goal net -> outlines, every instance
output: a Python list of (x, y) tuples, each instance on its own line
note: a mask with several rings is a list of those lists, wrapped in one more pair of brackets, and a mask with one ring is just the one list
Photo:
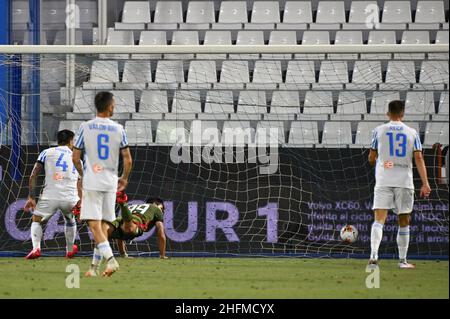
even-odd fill
[[(301, 256), (366, 257), (370, 249), (374, 172), (367, 161), (373, 128), (386, 121), (387, 104), (393, 99), (406, 101), (405, 122), (420, 133), (432, 191), (430, 199), (416, 198), (412, 217), (410, 255), (419, 258), (448, 258), (448, 113), (448, 51), (415, 48), (408, 51), (392, 46), (366, 51), (348, 46), (341, 51), (329, 46), (316, 46), (315, 50), (259, 49), (236, 51), (236, 46), (207, 51), (188, 46), (184, 51), (170, 51), (170, 45), (166, 52), (158, 47), (145, 50), (108, 49), (76, 54), (67, 46), (65, 52), (32, 54), (17, 47), (16, 52), (0, 53), (0, 70), (8, 80), (0, 92), (0, 255), (24, 255), (31, 247), (30, 232), (31, 214), (23, 211), (28, 191), (28, 178), (41, 150), (55, 145), (56, 131), (67, 128), (77, 133), (80, 123), (95, 116), (93, 101), (96, 92), (112, 91), (116, 102), (114, 119), (125, 126), (134, 162), (127, 193), (132, 203), (143, 203), (147, 197), (161, 197), (166, 203), (165, 222), (169, 256)], [(54, 255), (65, 253), (64, 220), (58, 212), (44, 226), (43, 254)], [(126, 244), (130, 254), (143, 255), (158, 253), (154, 230)], [(389, 214), (380, 255), (395, 257), (397, 226), (395, 215)], [(86, 225), (79, 222), (77, 242), (82, 253), (91, 254), (92, 240)], [(358, 241), (350, 245), (340, 241), (339, 230), (346, 224), (354, 225), (359, 231)], [(420, 179), (414, 171), (416, 189), (420, 188)], [(42, 187), (44, 175), (37, 180)]]

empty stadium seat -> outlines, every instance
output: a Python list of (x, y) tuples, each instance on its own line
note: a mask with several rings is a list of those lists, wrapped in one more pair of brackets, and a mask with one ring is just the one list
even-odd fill
[(399, 92), (393, 91), (374, 91), (372, 97), (371, 103), (370, 114), (365, 115), (365, 119), (372, 120), (387, 120), (387, 116), (386, 114), (388, 110), (388, 105), (391, 101), (396, 100), (400, 100), (400, 96)]
[(338, 98), (336, 114), (332, 114), (331, 120), (361, 120), (361, 115), (367, 113), (366, 98), (364, 91), (341, 91)]
[(200, 91), (184, 91), (186, 90), (180, 91), (176, 90), (174, 95), (171, 113), (166, 114), (166, 119), (188, 120), (195, 119), (195, 116), (197, 113), (201, 113), (201, 108)]
[(215, 61), (191, 61), (190, 63), (187, 83), (182, 83), (182, 88), (187, 89), (207, 89), (212, 87), (212, 84), (217, 82), (216, 65)]
[[(263, 31), (239, 31), (237, 36), (236, 45), (264, 45), (264, 35)], [(230, 59), (239, 59), (243, 60), (258, 59), (260, 55), (258, 54), (231, 54), (229, 55)]]
[[(310, 30), (303, 32), (302, 44), (309, 45), (329, 45), (330, 43), (330, 36), (328, 31), (308, 31)], [(295, 54), (295, 59), (306, 59), (308, 60), (313, 59), (324, 60), (325, 58), (325, 54)]]
[(418, 91), (414, 92), (410, 91), (406, 93), (405, 108), (405, 120), (429, 120), (429, 114), (434, 114), (435, 112), (434, 95), (432, 91)]
[(151, 22), (150, 9), (150, 3), (147, 1), (126, 1), (124, 4), (122, 16), (122, 22), (115, 22), (115, 29), (145, 29), (145, 25)]
[(95, 113), (95, 109), (94, 100), (95, 91), (85, 90), (79, 87), (75, 88), (75, 95), (73, 108), (73, 112), (76, 113), (86, 113), (93, 114)]
[(261, 60), (255, 62), (255, 65), (253, 75), (253, 81), (247, 84), (247, 89), (276, 89), (278, 83), (282, 83), (281, 61), (269, 61)]
[(357, 128), (355, 140), (355, 144), (353, 144), (357, 147), (361, 147), (370, 148), (372, 141), (372, 134), (374, 129), (378, 126), (383, 124), (383, 122), (359, 122)]
[(151, 121), (144, 121), (141, 120), (137, 121), (126, 121), (125, 126), (125, 130), (127, 135), (128, 143), (131, 145), (145, 145), (153, 143), (152, 128)]
[(352, 144), (352, 140), (351, 123), (349, 122), (325, 122), (323, 131), (322, 140), (322, 146), (327, 147), (345, 147)]
[(389, 61), (388, 63), (385, 83), (380, 83), (380, 89), (395, 90), (405, 90), (410, 88), (412, 84), (416, 83), (415, 68), (413, 61)]
[(30, 22), (29, 13), (29, 1), (12, 1), (12, 7), (11, 20), (13, 25), (13, 29), (16, 30), (27, 30), (28, 28), (28, 23)]
[(261, 119), (261, 115), (267, 113), (266, 95), (265, 91), (241, 91), (239, 94), (237, 111), (235, 114), (231, 114), (231, 120), (257, 120)]
[(349, 16), (349, 22), (343, 25), (343, 29), (370, 29), (374, 28), (379, 25), (380, 20), (379, 9), (377, 1), (352, 1), (351, 4)]
[[(328, 91), (307, 91), (305, 95), (303, 114), (312, 115), (323, 115), (332, 114), (334, 110), (333, 109), (333, 103), (332, 92)], [(321, 119), (321, 117), (318, 118)], [(316, 117), (311, 117), (314, 118)]]
[(98, 24), (98, 4), (94, 1), (77, 1), (77, 4), (79, 8), (80, 12), (80, 28), (86, 28), (90, 29), (94, 27), (94, 26)]
[(439, 29), (439, 23), (445, 23), (445, 12), (444, 5), (443, 1), (422, 1), (417, 2), (416, 14), (414, 23), (410, 23), (409, 26), (410, 29), (428, 29), (426, 30), (435, 29)]
[[(437, 31), (436, 36), (435, 43), (438, 44), (449, 44), (449, 31), (439, 30), (441, 31)], [(447, 53), (428, 53), (428, 57), (431, 61), (431, 59), (445, 60), (449, 60), (449, 54)]]
[(308, 25), (313, 22), (312, 13), (311, 2), (307, 1), (286, 1), (285, 6), (283, 19), (283, 23), (277, 24), (277, 29), (306, 30)]
[(300, 100), (298, 91), (274, 91), (272, 95), (270, 110), (270, 114), (266, 114), (263, 118), (270, 120), (294, 120), (296, 115), (300, 114)]
[(215, 84), (215, 88), (230, 89), (241, 89), (244, 87), (244, 83), (250, 82), (249, 77), (249, 72), (248, 61), (223, 61), (220, 78), (220, 83)]
[(248, 23), (247, 6), (247, 1), (221, 1), (219, 15), (219, 19), (217, 24), (213, 24), (213, 28), (218, 29), (241, 29), (244, 23)]
[[(125, 119), (129, 117), (129, 114), (136, 112), (136, 109), (135, 94), (133, 90), (117, 90), (111, 92), (114, 94), (115, 106), (114, 112), (115, 116), (119, 119), (125, 118)], [(124, 117), (119, 117), (118, 115), (122, 113), (124, 113)]]
[(222, 135), (222, 145), (231, 145), (242, 146), (252, 144), (254, 140), (255, 135), (255, 131), (250, 125), (250, 121), (225, 121), (223, 126)]
[(156, 4), (154, 16), (154, 21), (152, 24), (148, 24), (148, 29), (162, 29), (160, 30), (169, 29), (177, 29), (178, 23), (183, 23), (183, 16), (182, 5), (181, 1), (158, 1)]
[(80, 125), (84, 122), (82, 121), (75, 121), (71, 120), (71, 121), (62, 120), (59, 124), (58, 131), (65, 130), (69, 130), (75, 133), (76, 133), (79, 131)]
[(390, 29), (395, 29), (406, 30), (406, 24), (412, 22), (410, 1), (385, 1), (384, 4), (382, 16), (382, 22), (380, 25), (381, 28)]
[(280, 18), (280, 14), (279, 1), (253, 1), (253, 7), (251, 17), (251, 23), (245, 24), (245, 28), (254, 29), (275, 29), (275, 24), (281, 22)]
[(205, 121), (195, 120), (191, 122), (189, 138), (189, 143), (192, 145), (203, 145), (210, 144), (215, 145), (220, 142), (220, 132), (217, 126), (217, 121)]
[[(133, 31), (121, 30), (117, 30), (109, 29), (107, 38), (106, 45), (134, 45), (134, 38)], [(127, 59), (129, 58), (129, 54), (100, 54), (100, 58), (103, 59)]]
[(317, 14), (315, 23), (310, 25), (310, 29), (324, 29), (326, 30), (339, 29), (341, 24), (346, 23), (345, 16), (345, 10), (343, 1), (320, 1), (318, 5)]
[(311, 147), (314, 145), (319, 144), (319, 138), (317, 122), (293, 121), (290, 128), (289, 135), (288, 143), (290, 147)]
[(45, 26), (46, 31), (50, 29), (57, 30), (64, 29), (66, 21), (66, 3), (61, 1), (44, 1), (41, 6), (41, 21)]
[(209, 29), (210, 23), (215, 23), (214, 2), (212, 1), (189, 1), (186, 18), (186, 24), (182, 24), (181, 27), (183, 29), (189, 28), (190, 29)]
[[(401, 44), (430, 44), (429, 31), (412, 31), (408, 30), (403, 32), (401, 42)], [(412, 60), (420, 60), (425, 58), (425, 53), (397, 53), (393, 55), (395, 59)]]
[(275, 145), (284, 144), (285, 142), (284, 125), (284, 121), (258, 121), (255, 137), (255, 145)]
[[(368, 41), (368, 45), (391, 44), (396, 44), (396, 36), (395, 31), (391, 31), (385, 30), (382, 31), (379, 30), (375, 31), (370, 31), (369, 34)], [(374, 54), (361, 54), (361, 59), (374, 59), (376, 60), (389, 59), (393, 58), (391, 53), (376, 53)]]
[[(198, 32), (196, 31), (174, 31), (172, 36), (172, 40), (171, 44), (174, 45), (198, 45), (199, 43), (199, 39)], [(167, 59), (171, 59), (188, 60), (194, 59), (194, 54), (165, 54), (165, 58)]]
[(176, 144), (187, 143), (187, 132), (184, 121), (159, 121), (157, 126), (156, 137), (155, 141), (157, 144), (170, 145)]
[[(53, 45), (64, 45), (68, 44), (66, 41), (67, 32), (65, 31), (57, 31), (55, 38), (53, 42)], [(75, 30), (75, 43), (73, 44), (79, 45), (83, 45), (83, 31), (81, 30)]]
[(439, 122), (441, 123), (434, 122), (430, 122), (426, 124), (424, 140), (424, 146), (428, 146), (429, 147), (435, 144), (435, 143), (439, 143), (445, 145), (449, 145), (449, 127), (448, 122)]
[(151, 65), (150, 61), (139, 61), (141, 60), (134, 61), (130, 60), (125, 62), (123, 74), (122, 81), (116, 84), (116, 89), (145, 89), (148, 83), (152, 82), (152, 74)]
[(133, 119), (162, 119), (164, 113), (169, 113), (168, 100), (167, 91), (155, 90), (143, 90), (142, 93), (139, 106), (139, 112), (133, 115)]
[[(228, 30), (223, 30), (225, 31), (206, 31), (204, 41), (204, 45), (232, 45), (231, 34), (232, 33)], [(200, 59), (223, 60), (227, 58), (227, 54), (226, 53), (224, 54), (197, 54), (197, 58)]]
[(322, 61), (320, 68), (319, 79), (318, 83), (313, 84), (313, 88), (328, 89), (338, 90), (343, 88), (343, 84), (349, 83), (348, 74), (348, 67), (346, 61)]
[(381, 83), (382, 81), (381, 65), (380, 61), (355, 61), (353, 69), (352, 79), (352, 83), (345, 84), (347, 89), (368, 90), (374, 90), (377, 88), (377, 84)]
[[(362, 33), (361, 31), (355, 31), (357, 30), (353, 31), (337, 31), (336, 33), (335, 42), (333, 42), (337, 45), (354, 45), (363, 44)], [(358, 54), (328, 54), (328, 58), (337, 60), (346, 59), (354, 60), (358, 59)]]
[(311, 84), (316, 82), (315, 70), (314, 61), (297, 61), (289, 61), (286, 74), (286, 79), (284, 84), (280, 84), (280, 89), (290, 89), (307, 90), (310, 88)]
[[(440, 93), (439, 105), (439, 109), (438, 107), (439, 113), (440, 114), (444, 114), (448, 116), (448, 115), (449, 113), (449, 92), (447, 91)], [(448, 119), (448, 117), (447, 116), (447, 121)]]
[(200, 119), (204, 119), (225, 120), (229, 118), (229, 114), (234, 113), (233, 92), (231, 91), (209, 90), (206, 96), (204, 113), (199, 114), (198, 117)]
[[(139, 45), (167, 45), (166, 31), (142, 31), (140, 34)], [(133, 54), (132, 57), (134, 59), (160, 59), (162, 58), (162, 54)]]
[[(269, 45), (296, 45), (297, 43), (297, 39), (296, 32), (294, 31), (274, 31), (270, 32)], [(262, 54), (262, 59), (277, 59), (281, 60), (284, 59), (290, 59), (292, 58), (292, 54)]]
[(448, 61), (423, 61), (421, 65), (419, 83), (414, 86), (417, 88), (429, 90), (443, 90), (446, 83), (448, 87), (449, 79), (449, 72)]
[(119, 82), (118, 61), (101, 60), (97, 60), (92, 63), (89, 82), (83, 83), (83, 89), (102, 89), (107, 90), (112, 89), (115, 82)]
[(177, 88), (180, 83), (184, 82), (183, 63), (182, 61), (171, 61), (162, 60), (158, 61), (155, 78), (155, 83), (148, 83), (149, 88), (156, 89), (160, 88), (162, 89), (166, 88), (168, 89), (172, 88)]

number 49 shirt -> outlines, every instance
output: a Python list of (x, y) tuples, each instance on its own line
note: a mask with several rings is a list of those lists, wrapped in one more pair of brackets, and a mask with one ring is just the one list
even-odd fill
[(76, 149), (84, 150), (84, 166), (83, 189), (96, 191), (111, 192), (116, 192), (118, 180), (118, 168), (120, 152), (121, 149), (128, 147), (128, 143), (125, 131), (123, 126), (107, 118), (97, 117), (81, 124), (75, 145)]

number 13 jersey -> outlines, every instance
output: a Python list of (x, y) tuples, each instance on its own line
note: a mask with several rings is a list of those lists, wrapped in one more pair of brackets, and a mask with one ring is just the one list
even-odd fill
[(376, 183), (375, 187), (394, 187), (414, 189), (413, 178), (413, 153), (416, 151), (422, 151), (422, 145), (418, 134), (415, 129), (408, 126), (401, 122), (392, 121), (377, 127), (373, 130), (371, 148), (377, 151), (378, 155), (375, 168), (376, 172)]

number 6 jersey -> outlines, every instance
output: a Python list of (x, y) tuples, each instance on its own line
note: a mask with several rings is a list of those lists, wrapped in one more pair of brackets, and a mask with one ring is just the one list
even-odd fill
[(74, 147), (84, 151), (84, 166), (83, 189), (95, 191), (112, 192), (116, 192), (118, 180), (118, 169), (120, 150), (129, 146), (123, 126), (107, 118), (97, 117), (89, 121), (82, 123)]
[(37, 160), (38, 163), (42, 164), (45, 170), (45, 186), (40, 198), (48, 200), (66, 201), (75, 202), (79, 200), (77, 186), (79, 175), (72, 161), (72, 152), (70, 148), (66, 146), (60, 146), (47, 149), (41, 152)]
[(371, 149), (378, 151), (378, 156), (375, 167), (376, 173), (376, 183), (375, 187), (394, 187), (414, 189), (413, 178), (413, 153), (416, 151), (422, 151), (422, 147), (420, 138), (416, 130), (400, 122), (391, 121), (391, 122), (376, 127), (373, 131)]

